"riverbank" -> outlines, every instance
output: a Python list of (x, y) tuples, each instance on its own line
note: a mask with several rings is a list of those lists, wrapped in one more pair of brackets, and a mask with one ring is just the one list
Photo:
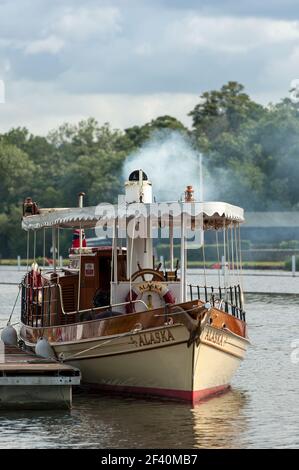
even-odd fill
[[(281, 261), (275, 261), (271, 262), (265, 261), (252, 261), (248, 262), (243, 262), (242, 267), (242, 269), (261, 270), (285, 270), (286, 268), (285, 262)], [(201, 262), (191, 261), (189, 262), (188, 263), (188, 268), (203, 268), (205, 263)], [(206, 262), (205, 266), (206, 266), (207, 269), (217, 269), (216, 263), (210, 262)]]
[[(0, 259), (0, 266), (19, 266), (26, 267), (27, 265), (27, 259), (21, 259), (19, 262), (18, 259)], [(40, 266), (44, 266), (43, 258), (39, 257), (35, 259), (35, 262)], [(63, 266), (67, 266), (69, 262), (69, 260), (68, 259), (64, 259), (63, 258), (62, 263)], [(28, 261), (28, 265), (31, 266), (34, 261), (34, 259), (29, 259)], [(48, 267), (52, 265), (52, 263), (48, 261), (45, 263), (45, 267)], [(58, 265), (60, 264), (60, 260), (58, 260)]]
[[(283, 261), (247, 261), (242, 264), (243, 269), (266, 270), (286, 270), (286, 263)], [(17, 259), (0, 259), (0, 266), (27, 266), (27, 259), (21, 259), (19, 264)], [(188, 261), (188, 268), (198, 268), (196, 269), (204, 268), (204, 263), (200, 261)], [(206, 269), (217, 269), (216, 262), (206, 262)], [(43, 258), (37, 258), (36, 261), (40, 266), (43, 266)], [(67, 258), (62, 261), (63, 266), (67, 266), (69, 261)], [(34, 262), (33, 258), (28, 260), (29, 267)], [(52, 264), (46, 263), (46, 267)], [(165, 267), (169, 267), (167, 262)]]

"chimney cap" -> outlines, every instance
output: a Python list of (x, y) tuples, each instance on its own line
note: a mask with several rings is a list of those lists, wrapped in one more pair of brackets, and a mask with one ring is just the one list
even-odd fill
[[(129, 176), (129, 181), (139, 181), (139, 170), (134, 170)], [(144, 181), (148, 180), (148, 178), (146, 174), (146, 173), (141, 170), (142, 172), (142, 180)]]

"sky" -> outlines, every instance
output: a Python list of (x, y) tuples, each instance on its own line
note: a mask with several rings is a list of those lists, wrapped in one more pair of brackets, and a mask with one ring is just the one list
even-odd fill
[(66, 121), (73, 122), (93, 116), (101, 123), (109, 122), (113, 128), (123, 128), (144, 123), (160, 115), (170, 114), (190, 127), (191, 121), (187, 114), (198, 103), (200, 94), (205, 91), (219, 88), (229, 80), (240, 81), (253, 99), (264, 104), (275, 102), (288, 95), (292, 80), (299, 78), (299, 15), (298, 0), (254, 0), (248, 1), (230, 0), (12, 0), (0, 0), (0, 132), (12, 127), (25, 126), (32, 132), (44, 134)]

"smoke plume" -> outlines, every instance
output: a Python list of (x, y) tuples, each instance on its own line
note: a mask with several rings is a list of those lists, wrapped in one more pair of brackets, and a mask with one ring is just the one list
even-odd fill
[(195, 197), (199, 201), (200, 189), (200, 173), (199, 154), (192, 147), (190, 143), (180, 132), (173, 131), (154, 134), (143, 146), (127, 158), (123, 168), (123, 176), (125, 181), (133, 170), (142, 169), (147, 175), (153, 186), (153, 193), (157, 201), (175, 201), (180, 200), (187, 185), (193, 185)]

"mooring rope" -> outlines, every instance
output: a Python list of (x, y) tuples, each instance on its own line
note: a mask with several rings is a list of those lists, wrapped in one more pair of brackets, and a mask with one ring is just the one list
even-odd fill
[(11, 319), (15, 309), (18, 299), (20, 294), (21, 288), (22, 287), (20, 283), (19, 285), (19, 288), (14, 304), (10, 315), (7, 323), (7, 326), (10, 325)]
[(135, 330), (128, 332), (121, 334), (120, 334), (115, 337), (105, 341), (103, 343), (95, 345), (96, 346), (91, 347), (79, 352), (65, 358), (61, 358), (61, 362), (65, 362), (73, 359), (79, 356), (80, 355), (96, 349), (100, 348), (105, 345), (110, 343), (113, 341), (126, 336), (131, 336), (139, 332), (139, 330), (137, 331), (133, 331)]
[[(16, 322), (12, 324), (9, 325), (11, 326), (15, 326), (19, 324), (20, 324), (20, 322)], [(4, 330), (8, 325), (4, 326), (6, 327), (0, 327), (0, 330)]]

